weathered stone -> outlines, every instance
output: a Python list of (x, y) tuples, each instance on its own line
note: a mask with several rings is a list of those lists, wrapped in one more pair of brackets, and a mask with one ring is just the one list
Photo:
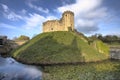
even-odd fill
[(67, 31), (72, 30), (73, 32), (74, 28), (74, 13), (70, 11), (66, 11), (62, 14), (62, 18), (59, 20), (49, 20), (43, 23), (43, 32), (47, 32), (58, 31)]

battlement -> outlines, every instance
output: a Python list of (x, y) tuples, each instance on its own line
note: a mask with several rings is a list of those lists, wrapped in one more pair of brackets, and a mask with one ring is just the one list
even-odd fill
[(64, 14), (63, 12), (62, 16), (66, 14), (69, 14), (74, 15), (74, 13), (70, 11), (64, 11)]
[(43, 32), (47, 32), (58, 31), (65, 31), (74, 30), (74, 13), (70, 11), (65, 11), (62, 15), (61, 19), (59, 20), (49, 20), (43, 23)]
[[(45, 22), (43, 22), (43, 25), (47, 25), (46, 24), (53, 22), (60, 21), (58, 20), (49, 20)], [(45, 26), (43, 26), (43, 27), (44, 27)]]

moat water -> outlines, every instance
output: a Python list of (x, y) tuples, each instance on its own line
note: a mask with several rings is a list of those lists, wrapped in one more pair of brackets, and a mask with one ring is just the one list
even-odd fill
[(110, 58), (115, 59), (116, 59), (120, 60), (120, 47), (111, 47), (110, 52)]
[(27, 65), (22, 64), (16, 61), (12, 58), (8, 57), (9, 58), (4, 58), (0, 57), (0, 80), (42, 80), (42, 72), (38, 69), (36, 68), (38, 67)]
[[(30, 65), (32, 66), (28, 65), (22, 64), (16, 61), (12, 58), (10, 57), (4, 58), (0, 56), (0, 80), (42, 80), (42, 72), (37, 67)], [(111, 58), (116, 59), (120, 59), (120, 49), (111, 49), (110, 54)]]

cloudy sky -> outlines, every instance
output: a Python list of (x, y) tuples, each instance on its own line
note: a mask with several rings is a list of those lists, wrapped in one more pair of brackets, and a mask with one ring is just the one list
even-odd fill
[(13, 39), (11, 38), (17, 37), (21, 35), (25, 35), (31, 37), (31, 38), (37, 34), (42, 33), (42, 23), (46, 21), (46, 20), (57, 19), (61, 18), (61, 15), (64, 11), (69, 10), (73, 11), (75, 15), (75, 29), (79, 30), (78, 31), (83, 33), (88, 36), (93, 34), (98, 33), (105, 35), (110, 34), (115, 34), (120, 35), (120, 0), (0, 0), (0, 35), (5, 35), (9, 37), (7, 38)]

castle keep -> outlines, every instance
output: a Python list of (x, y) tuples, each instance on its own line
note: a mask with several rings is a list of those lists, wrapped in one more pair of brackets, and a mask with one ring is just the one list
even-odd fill
[(62, 14), (62, 18), (59, 20), (49, 20), (43, 23), (43, 32), (47, 32), (58, 31), (65, 31), (74, 30), (74, 13), (70, 11), (66, 11)]

